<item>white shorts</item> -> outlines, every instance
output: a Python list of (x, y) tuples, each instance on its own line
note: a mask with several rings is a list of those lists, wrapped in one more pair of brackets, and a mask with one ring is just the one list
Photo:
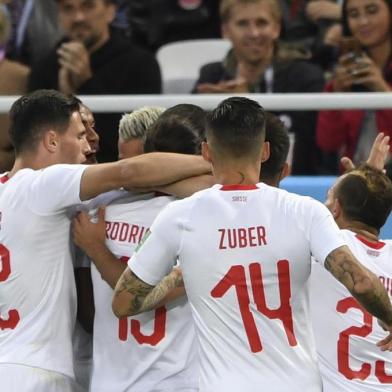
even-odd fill
[(81, 392), (80, 388), (73, 379), (63, 374), (39, 368), (17, 364), (7, 364), (1, 363), (0, 366), (1, 391), (14, 392)]

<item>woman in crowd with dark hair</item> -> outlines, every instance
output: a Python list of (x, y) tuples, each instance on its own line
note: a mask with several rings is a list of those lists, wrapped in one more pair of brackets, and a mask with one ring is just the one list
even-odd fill
[[(343, 35), (340, 55), (334, 76), (325, 89), (329, 92), (390, 92), (392, 84), (392, 34), (391, 30), (392, 0), (345, 0), (343, 4), (342, 21)], [(317, 135), (318, 145), (325, 151), (342, 153), (353, 159), (356, 163), (366, 160), (376, 134), (382, 131), (387, 135), (392, 135), (392, 110), (332, 110), (320, 112), (318, 120)]]

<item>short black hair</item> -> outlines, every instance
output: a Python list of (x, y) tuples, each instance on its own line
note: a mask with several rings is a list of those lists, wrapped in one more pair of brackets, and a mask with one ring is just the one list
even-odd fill
[(185, 119), (188, 119), (197, 130), (201, 134), (205, 134), (206, 120), (206, 112), (199, 106), (192, 104), (185, 103), (183, 104), (178, 104), (165, 110), (166, 111), (161, 114), (160, 118), (168, 117), (174, 114)]
[(10, 110), (10, 125), (9, 132), (10, 138), (16, 153), (17, 154), (27, 150), (33, 151), (36, 147), (41, 136), (47, 129), (51, 128), (60, 133), (65, 132), (68, 127), (72, 113), (79, 110), (79, 101), (72, 96), (67, 96), (56, 90), (36, 90), (17, 99), (13, 104)]
[(392, 209), (392, 182), (385, 174), (367, 165), (363, 165), (356, 169), (350, 172), (341, 179), (336, 186), (334, 191), (334, 195), (338, 200), (344, 214), (348, 219), (361, 222), (379, 231), (386, 221)]
[(158, 120), (146, 131), (146, 138), (144, 146), (144, 152), (150, 152), (154, 151), (165, 152), (172, 152), (188, 154), (200, 154), (201, 150), (201, 143), (205, 137), (205, 122), (206, 114), (204, 110), (198, 106), (190, 104), (180, 104), (168, 109), (159, 116)]
[(207, 139), (213, 138), (215, 149), (234, 158), (243, 158), (251, 154), (260, 153), (265, 136), (265, 126), (266, 118), (264, 109), (256, 101), (243, 97), (231, 97), (221, 102), (214, 110), (207, 115), (207, 120), (206, 129)]
[(289, 152), (290, 142), (287, 128), (283, 122), (279, 118), (279, 117), (269, 112), (266, 112), (266, 122), (265, 141), (270, 143), (270, 155), (267, 161), (263, 162), (261, 170), (260, 181), (273, 182), (279, 177), (284, 167)]

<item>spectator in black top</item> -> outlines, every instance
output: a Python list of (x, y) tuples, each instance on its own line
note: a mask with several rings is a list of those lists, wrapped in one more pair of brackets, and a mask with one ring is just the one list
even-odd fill
[[(116, 11), (114, 3), (109, 0), (58, 0), (59, 10), (59, 21), (65, 33), (65, 38), (47, 57), (42, 59), (32, 70), (29, 85), (30, 90), (45, 88), (57, 89), (66, 94), (137, 94), (160, 93), (161, 89), (161, 81), (159, 67), (153, 55), (130, 44), (122, 33), (110, 27)], [(120, 114), (107, 113), (95, 115), (97, 127), (100, 133), (100, 152), (97, 159), (101, 162), (113, 161), (117, 159), (117, 130)]]
[[(275, 0), (222, 0), (220, 10), (223, 36), (231, 41), (233, 46), (225, 59), (221, 62), (211, 63), (202, 67), (199, 78), (195, 87), (195, 92), (202, 93), (223, 93), (244, 92), (275, 93), (322, 92), (324, 84), (323, 71), (300, 56), (299, 52), (284, 50), (278, 46), (278, 40), (281, 28), (281, 13), (278, 4)], [(292, 173), (302, 175), (318, 174), (322, 172), (321, 152), (316, 148), (315, 138), (316, 112), (282, 112), (278, 114), (284, 120), (290, 131), (295, 133), (296, 141), (294, 147)]]

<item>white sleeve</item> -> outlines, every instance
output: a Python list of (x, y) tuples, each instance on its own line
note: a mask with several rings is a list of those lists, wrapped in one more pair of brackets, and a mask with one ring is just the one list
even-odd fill
[(29, 206), (31, 210), (38, 214), (45, 215), (53, 214), (73, 205), (81, 203), (80, 196), (80, 188), (81, 180), (84, 170), (89, 166), (85, 165), (68, 165), (63, 164), (59, 165), (54, 165), (39, 171), (36, 177), (30, 185), (29, 192)]
[(346, 243), (330, 211), (321, 203), (314, 200), (311, 212), (311, 218), (309, 236), (311, 253), (316, 260), (324, 264), (326, 257), (334, 250), (346, 244)]
[(177, 202), (173, 202), (164, 209), (157, 217), (151, 227), (149, 232), (145, 236), (141, 243), (128, 262), (128, 266), (137, 277), (148, 284), (155, 286), (165, 276), (170, 273), (173, 267), (176, 263), (180, 247), (182, 234), (179, 211), (176, 207)]

